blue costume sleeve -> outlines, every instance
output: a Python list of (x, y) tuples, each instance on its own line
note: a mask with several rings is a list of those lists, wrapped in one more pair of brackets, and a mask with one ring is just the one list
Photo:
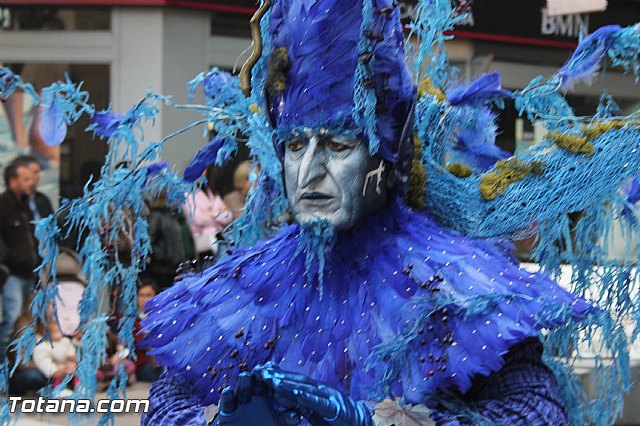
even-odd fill
[[(640, 131), (632, 123), (619, 121), (612, 124), (587, 126), (573, 138), (553, 135), (521, 155), (499, 163), (493, 168), (482, 174), (462, 178), (448, 172), (433, 159), (427, 163), (427, 190), (425, 199), (431, 212), (443, 225), (469, 236), (480, 237), (509, 236), (534, 223), (539, 226), (561, 224), (567, 213), (583, 211), (606, 201), (614, 201), (618, 190), (640, 170), (640, 157), (636, 153), (640, 145)], [(581, 149), (585, 152), (572, 152), (568, 149)], [(564, 144), (574, 140), (575, 146)], [(583, 136), (584, 131), (589, 134), (589, 138)]]
[[(557, 73), (547, 80), (536, 76), (525, 89), (511, 94), (518, 112), (533, 122), (542, 123), (549, 132), (544, 140), (518, 156), (497, 162), (489, 171), (482, 160), (503, 158), (495, 153), (496, 124), (487, 106), (494, 102), (501, 105), (503, 95), (496, 75), (486, 75), (462, 90), (448, 90), (446, 100), (442, 92), (426, 87), (416, 106), (416, 134), (425, 145), (422, 157), (427, 172), (425, 201), (431, 212), (442, 224), (466, 235), (476, 237), (510, 236), (523, 237), (545, 231), (552, 236), (551, 241), (557, 240), (568, 221), (565, 215), (620, 201), (617, 191), (640, 171), (640, 157), (636, 153), (640, 143), (640, 123), (637, 113), (624, 117), (614, 108), (601, 107), (594, 117), (577, 117), (562, 93), (578, 82), (591, 80), (607, 56), (624, 70), (635, 75), (637, 82), (640, 69), (636, 61), (640, 44), (640, 25), (626, 28), (610, 25), (601, 28), (582, 40), (572, 57)], [(600, 220), (613, 216), (608, 212), (601, 215)], [(533, 223), (535, 228), (522, 230)]]
[(566, 411), (558, 393), (556, 380), (553, 374), (544, 364), (541, 357), (542, 345), (536, 340), (529, 340), (511, 350), (506, 357), (506, 363), (502, 369), (488, 377), (477, 381), (471, 390), (460, 398), (469, 406), (471, 412), (460, 415), (453, 406), (438, 409), (434, 417), (438, 426), (461, 426), (483, 424), (502, 424), (514, 426), (563, 426), (569, 424)]
[(160, 378), (152, 385), (149, 398), (150, 402), (149, 411), (143, 415), (141, 426), (205, 426), (206, 424), (204, 413), (204, 408), (201, 404), (202, 398), (199, 398), (191, 393), (180, 379), (175, 375), (165, 371)]

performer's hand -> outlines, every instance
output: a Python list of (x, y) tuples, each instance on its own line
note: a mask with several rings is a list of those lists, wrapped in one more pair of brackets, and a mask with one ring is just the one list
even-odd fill
[(364, 403), (357, 401), (335, 389), (321, 384), (303, 375), (285, 372), (273, 365), (267, 365), (263, 367), (258, 367), (253, 371), (257, 379), (261, 378), (273, 389), (275, 402), (288, 409), (295, 409), (314, 426), (373, 426), (372, 414)]
[(256, 381), (252, 375), (246, 373), (242, 373), (235, 388), (229, 387), (224, 390), (219, 401), (219, 412), (213, 423), (214, 426), (255, 426), (258, 418), (261, 426), (296, 426), (302, 421), (298, 414), (290, 410), (277, 412), (264, 384), (260, 381)]

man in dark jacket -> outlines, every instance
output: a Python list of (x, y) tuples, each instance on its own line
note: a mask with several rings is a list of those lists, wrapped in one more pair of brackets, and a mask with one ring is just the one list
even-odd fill
[(9, 275), (2, 289), (2, 319), (0, 323), (0, 348), (3, 354), (11, 337), (16, 320), (22, 311), (24, 300), (24, 295), (32, 290), (35, 282), (34, 270), (38, 265), (40, 260), (37, 251), (37, 243), (34, 235), (33, 214), (28, 204), (29, 195), (34, 192), (34, 180), (33, 173), (25, 163), (11, 163), (4, 169), (5, 192), (0, 195), (0, 262), (6, 265), (9, 270)]
[(11, 163), (18, 164), (24, 164), (32, 173), (32, 179), (33, 189), (29, 195), (28, 202), (29, 207), (33, 213), (35, 221), (46, 217), (53, 213), (53, 208), (50, 199), (43, 193), (38, 191), (41, 175), (41, 165), (37, 158), (30, 155), (22, 155), (15, 158)]

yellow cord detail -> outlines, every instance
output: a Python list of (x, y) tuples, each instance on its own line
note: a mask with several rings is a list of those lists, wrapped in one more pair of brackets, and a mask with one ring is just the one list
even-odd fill
[(494, 199), (499, 195), (503, 195), (512, 183), (522, 180), (531, 174), (535, 174), (539, 175), (543, 173), (545, 164), (542, 162), (535, 161), (530, 163), (526, 163), (514, 157), (508, 159), (498, 161), (493, 170), (487, 173), (483, 176), (479, 185), (479, 190), (481, 195), (485, 201), (490, 201)]

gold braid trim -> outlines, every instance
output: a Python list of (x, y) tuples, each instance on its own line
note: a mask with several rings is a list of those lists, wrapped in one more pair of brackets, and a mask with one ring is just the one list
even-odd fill
[(597, 121), (593, 122), (588, 125), (584, 126), (583, 131), (584, 135), (589, 139), (594, 139), (612, 130), (620, 129), (630, 124), (632, 124), (625, 120), (613, 120), (609, 121)]
[(268, 70), (268, 77), (266, 85), (266, 88), (270, 95), (276, 96), (284, 91), (286, 87), (286, 74), (289, 67), (289, 62), (288, 51), (286, 47), (279, 47), (272, 50), (269, 61)]
[(526, 163), (514, 157), (508, 159), (498, 161), (492, 171), (487, 173), (483, 176), (479, 185), (479, 190), (481, 195), (485, 201), (490, 201), (494, 199), (499, 195), (503, 195), (512, 183), (522, 180), (531, 174), (535, 174), (539, 175), (543, 173), (544, 169), (545, 163), (536, 161), (530, 163)]
[(579, 154), (583, 154), (587, 156), (592, 156), (595, 152), (595, 148), (592, 142), (591, 142), (585, 137), (576, 135), (553, 132), (549, 132), (546, 137), (552, 141), (561, 148), (569, 152)]
[(426, 207), (426, 203), (424, 199), (426, 190), (426, 184), (427, 174), (421, 162), (422, 152), (422, 143), (416, 134), (414, 137), (414, 154), (407, 192), (404, 198), (407, 205), (418, 209), (423, 209)]
[(435, 96), (438, 102), (442, 102), (446, 101), (446, 97), (444, 93), (433, 85), (430, 78), (426, 78), (421, 82), (419, 83), (418, 90), (418, 98), (419, 98), (425, 95), (430, 95)]
[(460, 178), (466, 178), (472, 175), (473, 173), (472, 169), (465, 165), (461, 163), (452, 163), (444, 167), (448, 172)]
[(611, 131), (621, 129), (625, 127), (632, 127), (636, 129), (640, 129), (640, 123), (637, 119), (633, 120), (625, 119), (614, 119), (605, 121), (596, 120), (582, 126), (582, 136), (569, 134), (564, 134), (552, 131), (547, 134), (547, 138), (554, 142), (561, 148), (569, 152), (579, 154), (583, 154), (587, 156), (592, 156), (595, 152), (595, 147), (592, 141), (597, 138)]

